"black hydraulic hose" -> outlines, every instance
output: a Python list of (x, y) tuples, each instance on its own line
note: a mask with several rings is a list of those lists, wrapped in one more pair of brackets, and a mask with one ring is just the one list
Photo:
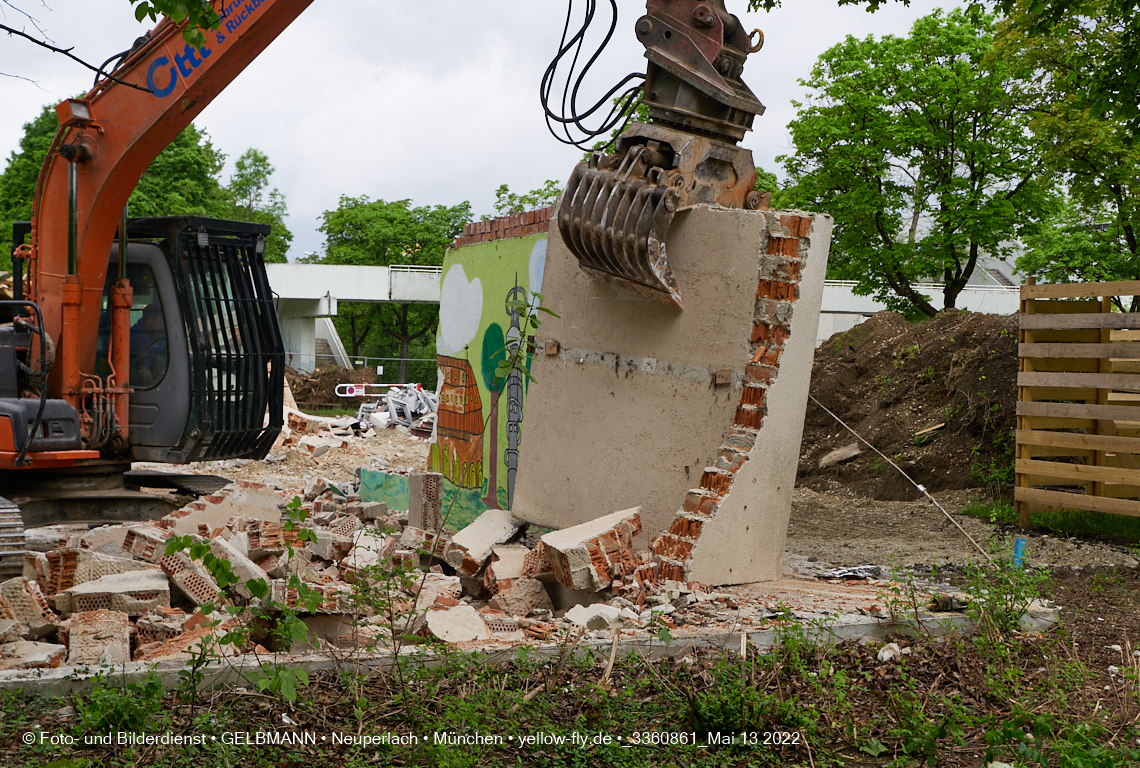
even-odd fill
[[(559, 142), (581, 148), (590, 140), (612, 129), (624, 120), (629, 122), (638, 96), (643, 88), (639, 84), (627, 89), (616, 99), (607, 115), (596, 128), (588, 128), (582, 122), (598, 111), (632, 80), (644, 79), (645, 75), (639, 72), (631, 73), (615, 85), (592, 106), (578, 113), (577, 102), (578, 93), (589, 71), (611, 40), (617, 24), (618, 12), (616, 0), (610, 0), (612, 14), (610, 24), (598, 48), (589, 58), (575, 79), (575, 74), (587, 30), (593, 22), (597, 7), (597, 0), (587, 0), (582, 27), (568, 39), (573, 13), (573, 0), (570, 0), (559, 49), (543, 76), (540, 87), (540, 99), (549, 131)], [(550, 98), (556, 74), (561, 62), (573, 50), (573, 54), (562, 95), (561, 114), (557, 114), (550, 108)], [(585, 135), (577, 139), (571, 134), (570, 125)]]

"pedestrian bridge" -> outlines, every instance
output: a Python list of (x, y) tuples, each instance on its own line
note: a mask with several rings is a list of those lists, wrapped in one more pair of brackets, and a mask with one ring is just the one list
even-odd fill
[(339, 301), (380, 303), (439, 303), (442, 269), (438, 267), (410, 265), (371, 266), (288, 263), (266, 265), (270, 286), (276, 296), (277, 308), (288, 364), (301, 370), (311, 370), (316, 365), (318, 344), (322, 340), (328, 344), (329, 353), (342, 367), (353, 367), (330, 318), (336, 315)]

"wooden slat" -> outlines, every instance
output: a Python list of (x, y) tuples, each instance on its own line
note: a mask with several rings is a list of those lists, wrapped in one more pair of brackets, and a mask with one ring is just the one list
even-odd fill
[(1080, 388), (1032, 387), (1026, 389), (1031, 395), (1028, 399), (1035, 401), (1096, 401), (1098, 389), (1093, 388)]
[(1095, 456), (1095, 451), (1090, 449), (1071, 448), (1051, 446), (1040, 446), (1028, 444), (1024, 444), (1023, 458), (1032, 458), (1045, 456), (1052, 457), (1064, 457), (1087, 458)]
[(1140, 502), (1045, 490), (1019, 487), (1015, 489), (1015, 500), (1031, 503), (1040, 504), (1046, 507), (1079, 510), (1085, 510), (1133, 516), (1140, 516)]
[(1117, 373), (1140, 373), (1140, 360), (1135, 360), (1115, 358), (1108, 358), (1111, 365), (1112, 372)]
[(1099, 359), (1076, 359), (1054, 358), (1027, 358), (1034, 361), (1032, 371), (1073, 372), (1094, 373), (1099, 370)]
[(1140, 390), (1140, 375), (1121, 373), (1086, 373), (1036, 371), (1019, 373), (1017, 386), (1033, 386), (1071, 388), (1082, 387), (1100, 389), (1123, 389)]
[(1021, 287), (1021, 299), (1086, 298), (1108, 296), (1125, 296), (1140, 295), (1140, 281), (1118, 281), (1116, 282), (1057, 284), (1025, 285)]
[(1140, 344), (1128, 342), (1102, 344), (1098, 343), (1075, 344), (1057, 343), (1033, 343), (1019, 344), (1019, 357), (1038, 358), (1083, 358), (1140, 359)]
[(1110, 339), (1114, 342), (1140, 341), (1140, 331), (1130, 330), (1114, 330), (1110, 332)]
[(1117, 329), (1140, 329), (1140, 313), (1085, 313), (1081, 314), (1048, 314), (1020, 315), (1020, 327), (1025, 330), (1046, 329), (1098, 329), (1102, 328)]
[(1033, 337), (1024, 339), (1024, 343), (1100, 343), (1100, 335), (1099, 330), (1037, 330), (1030, 332)]
[(1129, 498), (1136, 499), (1140, 494), (1136, 486), (1132, 486), (1112, 484), (1100, 484), (1101, 491), (1099, 495), (1112, 498)]
[(1096, 429), (1097, 421), (1093, 419), (1080, 419), (1049, 417), (1024, 417), (1026, 422), (1023, 426), (1029, 430), (1068, 429)]
[(1036, 300), (1034, 304), (1035, 314), (1074, 314), (1100, 311), (1100, 302), (1096, 300), (1090, 301), (1080, 301), (1060, 300), (1048, 301)]
[(1015, 434), (1016, 443), (1020, 444), (1062, 447), (1130, 453), (1140, 453), (1140, 439), (1102, 435), (1026, 430), (1017, 430)]
[(1131, 421), (1140, 421), (1140, 410), (1132, 406), (1120, 405), (1083, 405), (1079, 404), (1019, 402), (1017, 406), (1017, 416), (1033, 416), (1061, 418), (1080, 418)]
[(1016, 463), (1016, 472), (1061, 480), (1058, 484), (1078, 484), (1088, 482), (1103, 482), (1133, 485), (1140, 484), (1140, 470), (1120, 469), (1108, 467), (1024, 459), (1018, 459)]

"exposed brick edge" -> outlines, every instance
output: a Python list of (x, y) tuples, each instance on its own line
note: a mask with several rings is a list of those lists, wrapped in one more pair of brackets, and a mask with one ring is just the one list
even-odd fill
[(714, 519), (722, 502), (730, 492), (738, 472), (746, 464), (767, 413), (766, 392), (779, 374), (779, 359), (789, 335), (794, 306), (799, 297), (799, 283), (802, 263), (800, 255), (806, 248), (804, 241), (812, 223), (811, 217), (784, 215), (778, 219), (782, 232), (774, 226), (770, 233), (766, 253), (761, 262), (750, 342), (751, 356), (745, 366), (744, 385), (730, 430), (719, 449), (713, 466), (704, 469), (699, 488), (689, 491), (668, 530), (652, 541), (651, 547), (656, 563), (655, 568), (638, 570), (638, 583), (654, 580), (689, 581), (692, 554), (706, 523)]
[(454, 241), (453, 247), (458, 248), (463, 246), (545, 233), (549, 232), (553, 206), (528, 212), (513, 214), (499, 218), (465, 224), (463, 234)]

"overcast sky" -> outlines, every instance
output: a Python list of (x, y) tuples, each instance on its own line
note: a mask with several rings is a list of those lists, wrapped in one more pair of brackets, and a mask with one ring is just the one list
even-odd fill
[[(318, 218), (344, 195), (392, 200), (409, 198), (417, 205), (471, 203), (476, 215), (493, 212), (494, 190), (505, 182), (517, 193), (540, 186), (546, 178), (565, 182), (582, 153), (558, 143), (547, 132), (538, 98), (539, 80), (558, 46), (569, 0), (425, 0), (413, 3), (390, 0), (316, 0), (196, 121), (231, 161), (251, 146), (266, 152), (277, 170), (272, 182), (286, 197), (294, 240), (290, 258), (323, 248)], [(746, 28), (764, 30), (765, 48), (750, 57), (743, 77), (767, 109), (743, 144), (753, 152), (756, 163), (783, 176), (774, 158), (788, 151), (790, 139), (785, 127), (806, 90), (796, 81), (807, 77), (818, 55), (848, 35), (906, 34), (914, 20), (938, 7), (951, 8), (959, 3), (912, 0), (910, 7), (895, 3), (871, 15), (859, 7), (838, 7), (833, 0), (785, 0), (783, 8), (771, 13), (744, 14), (745, 0), (727, 0)], [(94, 75), (77, 64), (17, 38), (4, 37), (0, 47), (0, 159), (17, 149), (24, 125), (43, 107), (90, 88)], [(74, 47), (75, 54), (95, 64), (124, 49), (149, 26), (136, 23), (128, 0), (4, 0), (0, 5), (3, 24), (35, 32), (8, 4), (29, 11), (58, 47)], [(629, 71), (644, 71), (643, 50), (632, 29), (644, 9), (644, 1), (619, 0), (620, 14), (615, 36), (585, 85), (583, 101), (592, 102)], [(576, 16), (585, 2), (574, 0)], [(597, 27), (607, 20), (601, 7)]]

